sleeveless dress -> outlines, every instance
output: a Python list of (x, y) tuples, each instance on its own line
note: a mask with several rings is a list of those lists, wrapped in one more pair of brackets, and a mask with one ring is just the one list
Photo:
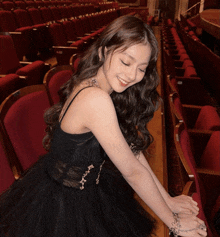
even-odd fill
[(63, 118), (73, 100), (81, 90), (80, 90), (72, 100), (66, 110), (60, 122), (57, 126), (54, 132), (50, 151), (39, 159), (33, 166), (26, 171), (23, 177), (13, 183), (9, 189), (0, 196), (0, 237), (9, 237), (140, 237), (153, 236), (155, 228), (155, 221), (139, 204), (133, 197), (133, 191), (109, 159), (94, 135), (90, 132), (79, 134), (70, 134), (63, 131), (60, 126)]

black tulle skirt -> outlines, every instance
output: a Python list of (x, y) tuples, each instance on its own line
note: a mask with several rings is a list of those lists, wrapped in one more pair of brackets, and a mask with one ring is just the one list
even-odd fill
[(145, 211), (133, 197), (133, 191), (118, 172), (114, 170), (107, 164), (103, 167), (98, 185), (90, 185), (83, 190), (67, 187), (57, 182), (49, 176), (45, 167), (42, 157), (34, 166), (27, 171), (23, 178), (14, 182), (12, 186), (0, 196), (0, 233), (1, 237), (94, 237), (139, 237), (154, 236), (155, 226), (155, 222), (151, 216)]

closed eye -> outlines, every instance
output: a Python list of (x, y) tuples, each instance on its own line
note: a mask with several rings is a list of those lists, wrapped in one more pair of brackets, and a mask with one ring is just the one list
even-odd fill
[(144, 73), (146, 72), (146, 69), (141, 69), (139, 68), (140, 71)]
[(129, 63), (125, 63), (122, 59), (121, 61), (123, 65), (124, 64), (126, 66), (130, 66), (130, 64)]

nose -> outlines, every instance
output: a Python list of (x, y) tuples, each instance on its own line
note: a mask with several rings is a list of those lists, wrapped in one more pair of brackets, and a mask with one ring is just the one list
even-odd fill
[(132, 67), (131, 66), (130, 70), (127, 71), (127, 75), (129, 82), (132, 82), (136, 80), (137, 70), (136, 68)]

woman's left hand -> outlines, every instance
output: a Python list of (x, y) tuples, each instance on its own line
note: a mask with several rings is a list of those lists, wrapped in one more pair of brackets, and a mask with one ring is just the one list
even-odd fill
[(172, 211), (172, 212), (176, 213), (180, 213), (193, 214), (197, 216), (199, 212), (198, 204), (190, 197), (185, 195), (182, 195), (174, 197), (169, 197), (167, 204)]

